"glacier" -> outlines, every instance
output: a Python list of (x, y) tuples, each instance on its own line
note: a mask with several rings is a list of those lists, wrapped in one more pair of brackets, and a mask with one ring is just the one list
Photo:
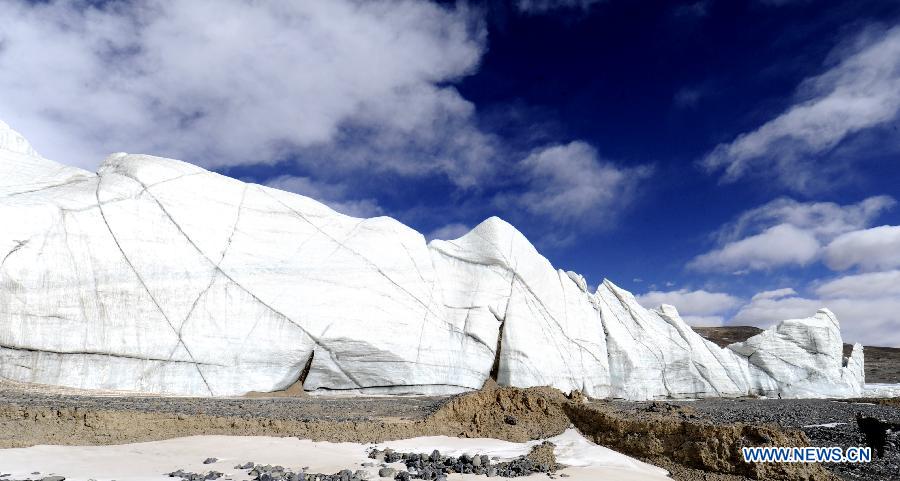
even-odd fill
[(794, 397), (844, 397), (861, 395), (864, 383), (862, 346), (856, 344), (849, 359), (842, 356), (839, 321), (827, 308), (806, 319), (787, 320), (744, 342), (721, 348), (692, 331), (672, 305), (645, 310), (630, 293), (605, 280), (591, 293), (582, 275), (554, 268), (516, 228), (492, 216), (458, 239), (426, 241), (421, 234), (389, 217), (361, 219), (341, 214), (310, 198), (232, 179), (178, 160), (121, 153), (110, 155), (95, 174), (42, 158), (22, 136), (0, 121), (0, 377), (10, 380), (96, 390), (133, 391), (171, 395), (226, 396), (275, 391), (300, 383), (305, 391), (377, 394), (450, 394), (479, 389), (490, 379), (507, 386), (549, 386), (594, 397), (637, 400), (756, 395)]

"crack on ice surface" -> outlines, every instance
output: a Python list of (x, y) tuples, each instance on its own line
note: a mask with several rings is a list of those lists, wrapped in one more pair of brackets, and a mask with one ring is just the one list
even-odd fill
[[(300, 324), (262, 300), (254, 293), (236, 281), (218, 265), (212, 261), (186, 233), (174, 219), (162, 203), (156, 197), (153, 193), (149, 191), (143, 183), (138, 179), (130, 175), (119, 174), (136, 182), (145, 188), (144, 190), (160, 209), (163, 213), (179, 232), (196, 251), (220, 273), (229, 281), (252, 297), (255, 301), (291, 324), (297, 327), (317, 345), (327, 352), (332, 359), (335, 359), (335, 354), (316, 337), (312, 334)], [(349, 379), (354, 383), (359, 384), (358, 380), (335, 361), (335, 366)], [(181, 343), (189, 355), (194, 358), (182, 339)], [(174, 327), (163, 312), (163, 315), (169, 323), (170, 327)], [(134, 271), (133, 264), (132, 266), (126, 255), (126, 260)], [(206, 382), (205, 377), (200, 372), (205, 384)], [(146, 290), (146, 285), (141, 281)], [(119, 245), (117, 239), (115, 244)], [(98, 193), (99, 191), (99, 183), (98, 185)], [(104, 215), (104, 222), (106, 220)], [(107, 228), (109, 226), (107, 221)], [(198, 366), (198, 373), (200, 371)], [(212, 394), (211, 388), (210, 393)]]
[[(115, 234), (107, 218), (102, 205), (99, 210), (103, 221), (107, 228), (111, 237), (126, 263), (135, 275), (148, 296), (167, 323), (190, 358), (210, 395), (214, 394), (201, 369), (193, 355), (182, 338), (179, 331), (174, 326), (152, 293), (141, 275), (128, 257)], [(95, 194), (98, 204), (100, 203), (100, 190), (102, 186), (102, 175), (100, 179), (97, 183)]]
[[(576, 378), (567, 357), (552, 333), (557, 332), (568, 341), (577, 346), (582, 354), (586, 353), (603, 366), (604, 360), (598, 357), (578, 340), (567, 335), (566, 331), (531, 287), (518, 273), (518, 257), (515, 266), (498, 246), (475, 230), (472, 233), (494, 248), (498, 255), (502, 258), (502, 262), (479, 262), (452, 254), (438, 247), (432, 247), (441, 255), (466, 263), (489, 267), (499, 267), (505, 270), (510, 276), (510, 288), (504, 313), (502, 318), (498, 317), (501, 322), (505, 323), (507, 319), (509, 310), (517, 284), (524, 289), (523, 299), (531, 312), (540, 314), (540, 318), (544, 321), (543, 326), (550, 327), (551, 323), (556, 326), (556, 330), (549, 331), (556, 350), (563, 362), (570, 376)], [(513, 249), (515, 238), (510, 238), (509, 251)], [(582, 371), (584, 366), (582, 359)]]
[[(51, 185), (46, 186), (35, 189), (24, 191), (16, 192), (4, 195), (0, 195), (0, 198), (10, 198), (49, 190), (74, 184), (85, 182), (96, 179), (97, 175), (96, 176), (88, 177), (69, 179), (65, 181)], [(8, 186), (14, 188), (17, 186)], [(30, 184), (22, 184), (26, 186)]]
[(828, 353), (821, 351), (819, 345), (818, 338), (814, 337), (813, 336), (812, 340), (815, 345), (812, 349), (809, 348), (802, 343), (794, 341), (793, 339), (788, 336), (785, 336), (781, 339), (792, 344), (812, 355), (814, 355), (830, 357)]
[[(667, 314), (651, 310), (666, 321), (668, 326), (683, 340), (687, 347), (682, 348), (687, 352), (688, 359), (694, 366), (695, 371), (715, 392), (717, 396), (722, 397), (722, 393), (715, 385), (710, 378), (707, 370), (711, 370), (706, 364), (695, 358), (694, 351), (689, 348), (693, 345), (688, 338), (689, 334), (681, 324), (676, 325), (675, 321)], [(700, 342), (712, 358), (724, 372), (736, 391), (740, 390), (731, 373), (725, 366), (719, 358), (710, 347), (710, 341), (700, 338)], [(690, 330), (691, 333), (695, 332)]]
[[(449, 328), (449, 332), (464, 336), (466, 334), (461, 331), (454, 325), (432, 310), (430, 305), (431, 300), (427, 303), (411, 292), (396, 281), (386, 273), (374, 262), (354, 249), (348, 246), (343, 242), (338, 240), (304, 215), (263, 189), (257, 186), (258, 190), (282, 206), (309, 225), (328, 239), (336, 244), (338, 248), (342, 248), (349, 252), (366, 263), (372, 269), (402, 292), (424, 307), (428, 313), (432, 315), (434, 320), (441, 322), (445, 327)], [(353, 227), (355, 230), (365, 219)]]
[[(767, 355), (785, 364), (803, 371), (807, 371), (809, 370), (797, 364), (793, 363), (774, 353), (769, 351), (764, 351), (756, 350), (747, 357), (749, 361), (753, 356), (757, 356), (757, 358), (761, 358), (763, 355)], [(758, 364), (752, 363), (762, 370), (766, 370)]]
[(502, 341), (505, 322), (505, 320), (501, 320), (498, 330), (498, 334), (495, 353), (494, 360), (489, 375), (490, 378), (497, 382), (498, 380), (501, 364)]
[(13, 241), (17, 244), (5, 255), (0, 263), (0, 268), (4, 267), (6, 262), (10, 256), (24, 247), (30, 242), (30, 238), (22, 241)]
[(222, 364), (198, 362), (194, 361), (176, 360), (134, 355), (97, 351), (86, 350), (74, 351), (43, 349), (25, 347), (8, 345), (0, 343), (0, 349), (4, 349), (23, 352), (34, 353), (41, 353), (65, 356), (66, 355), (99, 356), (145, 361), (149, 361), (165, 363), (179, 363), (196, 365), (199, 364), (207, 366), (224, 367)]
[[(734, 386), (736, 391), (742, 391), (741, 386), (735, 379), (731, 369), (729, 369), (715, 352), (712, 351), (713, 347), (719, 350), (719, 354), (722, 356), (727, 356), (727, 352), (724, 348), (720, 348), (710, 341), (702, 338), (701, 339), (702, 344), (718, 363)], [(748, 379), (743, 379), (744, 383), (750, 384)]]
[(327, 238), (336, 244), (338, 248), (342, 248), (364, 261), (368, 265), (397, 288), (406, 294), (418, 303), (430, 311), (430, 307), (418, 297), (409, 291), (388, 275), (374, 262), (369, 259), (365, 256), (335, 238), (305, 216), (282, 201), (264, 190), (258, 189), (263, 193), (284, 207), (311, 226)]
[(472, 391), (476, 389), (474, 387), (449, 383), (417, 383), (413, 384), (394, 384), (361, 386), (348, 388), (337, 388), (319, 387), (312, 391), (313, 393), (327, 391), (361, 391), (379, 389), (402, 388), (431, 387), (454, 387), (464, 389), (468, 391)]
[[(192, 303), (191, 307), (178, 327), (178, 335), (180, 339), (184, 328), (189, 321), (200, 302), (208, 293), (213, 287), (221, 272), (221, 265), (225, 258), (232, 241), (233, 236), (237, 228), (245, 198), (247, 189), (247, 185), (245, 184), (241, 199), (238, 205), (234, 223), (219, 258), (212, 271), (210, 279), (206, 286), (197, 296)], [(172, 357), (177, 349), (177, 344), (169, 356)], [(186, 177), (185, 175), (178, 178)]]
[[(661, 376), (661, 381), (666, 392), (671, 394), (673, 391), (668, 383), (667, 374), (667, 365), (664, 354), (661, 351), (658, 353), (652, 349), (642, 340), (638, 339), (626, 323), (621, 323), (634, 341), (642, 345), (657, 361), (660, 366)], [(629, 315), (638, 327), (643, 327), (633, 310), (626, 300), (622, 297), (617, 288), (607, 286), (607, 290), (611, 292), (614, 296), (625, 309)]]

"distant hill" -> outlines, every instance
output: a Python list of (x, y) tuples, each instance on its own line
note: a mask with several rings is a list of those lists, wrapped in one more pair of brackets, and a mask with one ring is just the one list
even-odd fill
[[(900, 383), (900, 348), (869, 346), (864, 346), (866, 383)], [(693, 329), (700, 335), (722, 347), (735, 342), (741, 342), (752, 336), (762, 332), (762, 329), (751, 326), (726, 326), (724, 327), (694, 327)], [(844, 355), (849, 356), (852, 346), (844, 343)]]

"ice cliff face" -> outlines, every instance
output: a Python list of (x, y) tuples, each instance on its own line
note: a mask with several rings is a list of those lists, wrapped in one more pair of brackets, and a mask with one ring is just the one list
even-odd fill
[(488, 219), (460, 239), (427, 243), (422, 235), (390, 218), (358, 219), (342, 215), (309, 198), (227, 178), (179, 161), (140, 155), (115, 154), (106, 160), (97, 175), (40, 158), (22, 137), (1, 124), (0, 139), (0, 378), (73, 387), (195, 395), (236, 395), (252, 391), (277, 391), (302, 380), (305, 390), (337, 390), (370, 393), (454, 393), (479, 388), (491, 376), (504, 386), (550, 385), (565, 391), (580, 390), (589, 396), (637, 399), (749, 395), (858, 396), (862, 386), (862, 348), (857, 345), (850, 359), (842, 360), (838, 320), (825, 309), (809, 319), (787, 321), (743, 343), (721, 349), (692, 331), (670, 305), (651, 311), (640, 306), (632, 295), (606, 280), (591, 294), (580, 275), (555, 269), (518, 230), (498, 218)]

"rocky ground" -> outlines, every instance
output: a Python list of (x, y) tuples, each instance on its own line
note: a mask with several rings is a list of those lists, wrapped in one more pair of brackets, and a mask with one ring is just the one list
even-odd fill
[(342, 422), (384, 420), (420, 420), (433, 413), (448, 401), (449, 397), (335, 397), (323, 396), (281, 397), (205, 398), (145, 396), (120, 396), (60, 393), (49, 390), (36, 390), (24, 389), (16, 385), (0, 383), (0, 406), (13, 404), (39, 408), (61, 408), (88, 411), (100, 410), (121, 411), (132, 411), (146, 413), (175, 413), (185, 416), (206, 415), (227, 417), (256, 418), (289, 421), (307, 421), (312, 420)]
[(867, 446), (867, 439), (857, 422), (857, 413), (867, 418), (883, 420), (895, 426), (895, 433), (887, 436), (883, 457), (879, 458), (873, 452), (874, 462), (861, 464), (845, 463), (824, 464), (827, 470), (843, 479), (852, 480), (900, 480), (900, 441), (896, 433), (900, 425), (900, 400), (881, 401), (865, 400), (838, 401), (834, 400), (716, 399), (687, 402), (641, 403), (610, 401), (602, 402), (629, 416), (640, 416), (648, 412), (665, 412), (692, 420), (709, 421), (718, 425), (737, 423), (765, 426), (777, 426), (780, 431), (799, 430), (808, 441), (810, 446)]
[[(429, 435), (495, 438), (518, 442), (555, 436), (573, 425), (595, 442), (670, 470), (674, 478), (685, 481), (766, 479), (795, 480), (896, 480), (900, 471), (900, 451), (895, 434), (886, 435), (884, 456), (870, 463), (856, 465), (748, 464), (738, 457), (742, 445), (796, 446), (864, 446), (868, 440), (856, 422), (856, 414), (900, 425), (900, 401), (857, 402), (822, 400), (721, 399), (674, 402), (587, 401), (576, 393), (570, 397), (550, 388), (515, 389), (490, 387), (478, 392), (456, 397), (323, 397), (235, 398), (225, 399), (87, 395), (0, 385), (0, 447), (58, 444), (85, 445), (114, 444), (206, 434), (296, 436), (305, 439), (370, 443)], [(267, 473), (258, 468), (256, 475), (261, 481), (293, 480), (296, 473)], [(414, 471), (436, 473), (437, 465), (416, 466), (413, 459)], [(323, 479), (344, 479), (340, 472)], [(529, 465), (541, 472), (540, 462)], [(354, 471), (344, 473), (352, 480)]]
[[(866, 383), (900, 383), (900, 348), (869, 346), (864, 346)], [(761, 329), (751, 326), (724, 326), (722, 327), (694, 327), (695, 331), (704, 337), (723, 347), (735, 342), (741, 342), (754, 335), (761, 333)], [(849, 356), (852, 348), (851, 344), (844, 344), (844, 355)]]

